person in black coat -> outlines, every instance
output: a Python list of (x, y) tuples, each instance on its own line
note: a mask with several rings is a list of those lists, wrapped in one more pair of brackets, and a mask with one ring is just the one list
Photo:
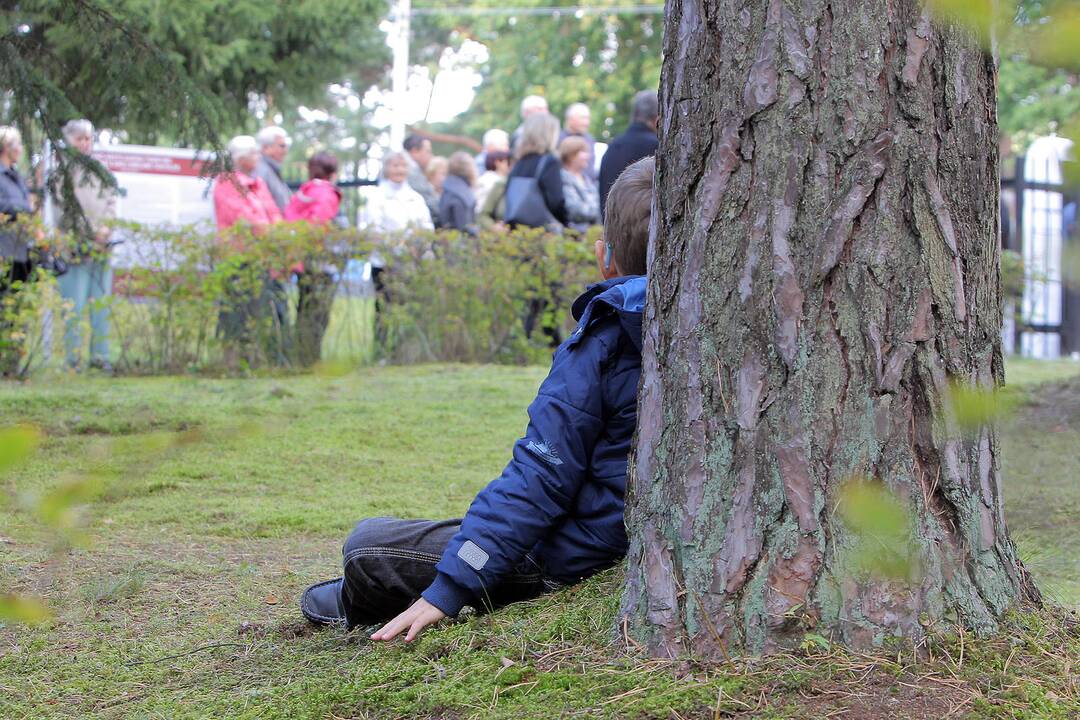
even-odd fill
[(658, 99), (656, 91), (642, 91), (635, 95), (630, 126), (627, 131), (613, 140), (602, 157), (599, 179), (600, 205), (601, 219), (603, 218), (607, 195), (615, 181), (624, 170), (636, 161), (655, 154), (658, 144), (657, 132), (658, 112)]
[(561, 163), (553, 153), (557, 143), (560, 129), (558, 119), (547, 113), (537, 113), (528, 116), (523, 124), (521, 136), (515, 150), (517, 160), (509, 176), (508, 184), (515, 177), (536, 177), (542, 163), (544, 164), (543, 171), (537, 178), (540, 191), (546, 206), (552, 217), (559, 225), (568, 224), (568, 219), (561, 173)]

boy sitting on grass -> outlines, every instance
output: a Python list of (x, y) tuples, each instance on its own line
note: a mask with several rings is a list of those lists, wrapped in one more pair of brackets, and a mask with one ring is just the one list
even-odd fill
[(466, 604), (486, 611), (579, 581), (615, 564), (626, 552), (624, 501), (628, 454), (636, 423), (636, 398), (641, 359), (641, 318), (646, 290), (645, 268), (653, 189), (654, 160), (648, 157), (627, 168), (614, 185), (607, 200), (604, 240), (597, 241), (595, 251), (603, 282), (589, 288), (572, 306), (578, 329), (556, 350), (551, 369), (530, 408), (526, 436), (514, 443), (513, 458), (501, 475), (479, 493), (463, 519), (439, 521), (372, 518), (359, 523), (344, 545), (344, 577), (313, 585), (301, 597), (301, 610), (308, 620), (319, 625), (344, 624), (349, 628), (385, 623), (370, 639), (388, 641), (405, 631), (406, 642), (446, 616), (456, 616)]

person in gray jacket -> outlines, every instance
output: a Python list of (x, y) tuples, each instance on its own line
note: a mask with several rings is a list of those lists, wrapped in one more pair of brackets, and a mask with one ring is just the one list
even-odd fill
[(287, 133), (283, 128), (276, 126), (268, 126), (259, 131), (255, 137), (260, 149), (260, 159), (253, 175), (265, 182), (279, 210), (284, 211), (291, 198), (291, 191), (282, 176), (282, 164), (290, 146), (290, 139)]
[[(255, 137), (260, 153), (258, 163), (253, 173), (254, 177), (262, 180), (266, 185), (274, 202), (282, 213), (288, 205), (292, 194), (282, 175), (282, 164), (292, 142), (286, 131), (278, 126), (267, 126), (260, 130)], [(268, 285), (278, 323), (281, 328), (287, 328), (290, 321), (288, 306), (287, 288), (282, 280), (270, 280)]]
[[(20, 133), (14, 127), (0, 126), (0, 375), (19, 374), (19, 356), (10, 336), (14, 328), (5, 316), (9, 311), (17, 308), (19, 289), (32, 277), (29, 247), (26, 234), (10, 224), (29, 215), (32, 211), (27, 188), (16, 167), (23, 153)], [(17, 301), (13, 306), (8, 301), (13, 298)]]
[(598, 189), (596, 183), (586, 173), (587, 166), (590, 161), (590, 150), (587, 142), (583, 137), (570, 135), (561, 141), (558, 150), (562, 165), (561, 174), (569, 227), (581, 232), (600, 222)]
[(403, 146), (409, 165), (408, 185), (422, 196), (433, 219), (438, 218), (440, 210), (440, 200), (439, 195), (425, 173), (428, 165), (434, 156), (430, 140), (421, 136), (413, 134), (405, 138)]
[(448, 174), (443, 187), (443, 193), (440, 200), (440, 213), (438, 226), (445, 229), (453, 229), (463, 231), (473, 235), (477, 234), (476, 219), (476, 200), (473, 190), (476, 181), (473, 160), (467, 153), (458, 151), (450, 156), (448, 164)]
[[(23, 148), (19, 131), (13, 127), (3, 126), (0, 130), (0, 222), (7, 223), (32, 212), (27, 188), (16, 166), (23, 153)], [(26, 238), (20, 233), (0, 227), (0, 257), (5, 265), (11, 265), (8, 271), (13, 277), (18, 274), (23, 276), (16, 279), (24, 280), (29, 271), (29, 250)]]
[[(65, 341), (67, 365), (73, 369), (79, 367), (82, 344), (81, 329), (83, 312), (89, 305), (91, 336), (89, 365), (111, 372), (108, 345), (110, 311), (106, 300), (112, 292), (112, 270), (109, 257), (112, 229), (108, 223), (116, 218), (116, 189), (82, 166), (70, 163), (74, 198), (80, 209), (64, 207), (62, 198), (58, 198), (61, 228), (75, 237), (67, 271), (58, 278), (59, 290), (64, 299), (71, 303), (71, 311), (67, 319)], [(87, 119), (68, 121), (62, 132), (68, 145), (83, 155), (91, 155), (94, 138), (94, 127)]]

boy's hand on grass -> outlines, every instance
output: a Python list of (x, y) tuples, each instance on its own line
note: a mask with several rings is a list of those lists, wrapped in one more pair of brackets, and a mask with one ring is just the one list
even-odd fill
[(399, 635), (403, 631), (407, 630), (405, 641), (410, 643), (427, 627), (438, 622), (446, 617), (445, 613), (421, 597), (407, 609), (370, 636), (372, 641), (388, 641)]

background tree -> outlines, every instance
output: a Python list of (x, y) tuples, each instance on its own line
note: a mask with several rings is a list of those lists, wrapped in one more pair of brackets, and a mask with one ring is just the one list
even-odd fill
[(995, 432), (986, 422), (965, 426), (949, 399), (955, 384), (989, 390), (1001, 383), (997, 130), (994, 63), (964, 26), (935, 22), (917, 0), (731, 3), (671, 0), (666, 17), (658, 178), (637, 443), (627, 503), (631, 543), (624, 611), (630, 630), (658, 654), (721, 655), (727, 647), (755, 653), (797, 644), (809, 632), (861, 647), (895, 636), (919, 638), (928, 626), (956, 621), (982, 634), (994, 631), (1001, 615), (1020, 600), (1038, 598), (1005, 527)]
[[(468, 112), (439, 130), (480, 137), (488, 128), (497, 127), (511, 131), (520, 124), (519, 109), (521, 98), (534, 93), (544, 95), (558, 116), (574, 101), (589, 104), (593, 114), (591, 132), (603, 141), (621, 133), (628, 123), (632, 96), (642, 89), (656, 87), (659, 75), (662, 14), (619, 13), (614, 10), (625, 3), (603, 0), (587, 3), (591, 7), (611, 6), (612, 14), (575, 14), (578, 4), (563, 0), (527, 0), (514, 4), (523, 8), (566, 6), (566, 11), (557, 16), (547, 15), (421, 15), (413, 18), (413, 62), (427, 65), (435, 72), (445, 48), (459, 48), (467, 39), (483, 43), (489, 50), (489, 60), (478, 69), (484, 79)], [(479, 8), (505, 8), (505, 4), (485, 0), (470, 5)]]
[(254, 128), (251, 107), (261, 99), (272, 107), (314, 101), (325, 96), (327, 85), (348, 74), (372, 82), (384, 71), (388, 55), (383, 34), (376, 28), (385, 5), (375, 0), (325, 0), (283, 3), (238, 0), (224, 4), (211, 0), (164, 3), (153, 0), (30, 0), (1, 6), (0, 86), (7, 90), (7, 114), (26, 129), (38, 128), (55, 140), (61, 123), (75, 117), (87, 117), (99, 126), (118, 130), (136, 142), (207, 146), (239, 130)]
[[(161, 3), (156, 0), (30, 0), (0, 5), (0, 86), (5, 92), (2, 116), (21, 128), (26, 146), (34, 149), (42, 138), (60, 146), (60, 129), (67, 120), (84, 117), (135, 142), (219, 149), (223, 138), (258, 126), (253, 110), (271, 111), (278, 104), (288, 107), (326, 97), (328, 84), (347, 76), (372, 83), (385, 69), (388, 52), (377, 23), (386, 6), (376, 0), (313, 0), (285, 3), (238, 0), (223, 4), (214, 0)], [(59, 153), (59, 170), (51, 179), (53, 192), (65, 198), (67, 206), (76, 207), (68, 165), (76, 162), (110, 183), (112, 179), (96, 161), (76, 153)]]
[[(1066, 38), (1080, 39), (1080, 8), (1063, 1), (1023, 0), (1017, 4), (1001, 3), (1002, 12), (1009, 12), (998, 24), (1001, 57), (998, 88), (1000, 128), (1022, 151), (1034, 138), (1054, 132), (1075, 133), (1080, 127), (1080, 54), (1075, 52), (1075, 44)], [(1045, 43), (1047, 30), (1051, 28), (1067, 47), (1065, 53), (1054, 52), (1055, 41), (1048, 49)], [(1079, 24), (1072, 29), (1069, 24)]]

